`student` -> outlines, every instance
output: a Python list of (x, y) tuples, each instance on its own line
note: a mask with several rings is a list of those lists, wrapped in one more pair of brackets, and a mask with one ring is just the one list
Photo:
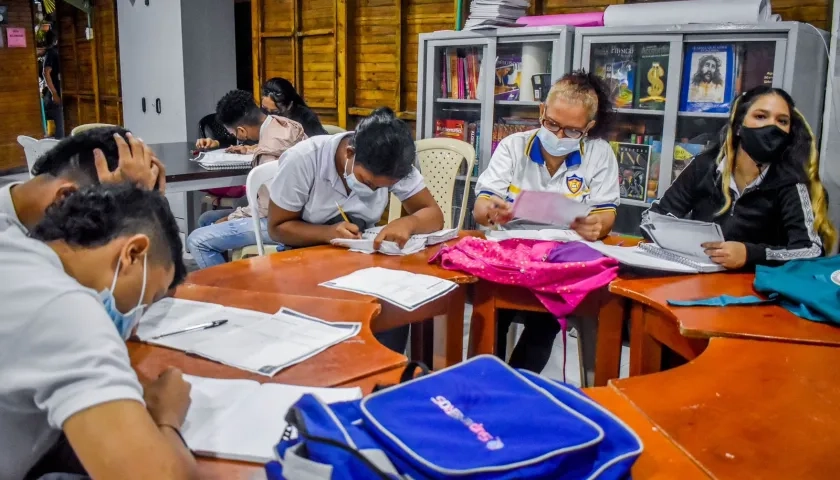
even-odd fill
[[(572, 200), (591, 206), (594, 210), (586, 217), (576, 219), (569, 227), (586, 240), (595, 241), (608, 235), (613, 226), (619, 201), (618, 168), (617, 161), (609, 143), (599, 138), (609, 129), (610, 112), (613, 108), (606, 85), (594, 74), (579, 71), (565, 75), (552, 86), (546, 101), (540, 108), (540, 129), (510, 135), (500, 142), (487, 167), (476, 182), (476, 202), (473, 212), (476, 222), (486, 227), (501, 226), (508, 228), (526, 227), (524, 223), (511, 217), (511, 204), (522, 190), (558, 192)], [(510, 365), (539, 373), (548, 362), (556, 335), (561, 330), (558, 321), (549, 315), (523, 314), (525, 329), (510, 358)], [(506, 333), (517, 313), (504, 310), (499, 317), (496, 352), (504, 358)]]
[[(388, 108), (379, 108), (359, 123), (356, 131), (312, 138), (288, 150), (281, 160), (277, 174), (269, 185), (270, 197), (268, 231), (273, 239), (287, 246), (300, 247), (327, 244), (334, 238), (359, 238), (361, 230), (374, 226), (380, 219), (389, 202), (389, 194), (393, 193), (402, 203), (409, 214), (386, 225), (374, 241), (377, 248), (385, 239), (404, 245), (413, 234), (435, 232), (443, 227), (443, 214), (415, 167), (416, 148), (408, 126)], [(407, 328), (377, 336), (383, 344), (397, 351), (405, 350)], [(344, 222), (337, 206), (341, 206), (352, 222)]]
[(143, 389), (131, 366), (125, 343), (145, 309), (185, 279), (186, 270), (182, 261), (178, 227), (163, 195), (125, 184), (88, 186), (49, 208), (29, 236), (14, 227), (0, 233), (0, 270), (8, 281), (0, 291), (0, 399), (0, 478), (37, 478), (49, 472), (85, 473), (68, 464), (59, 464), (62, 434), (88, 475), (94, 478), (193, 478), (197, 475), (195, 461), (179, 435), (188, 408), (190, 388), (177, 370), (169, 370)]
[[(249, 92), (238, 90), (234, 90), (225, 95), (217, 104), (217, 118), (241, 142), (255, 140), (259, 142), (254, 151), (253, 166), (276, 161), (287, 149), (307, 138), (301, 125), (284, 117), (273, 115), (267, 115), (260, 110)], [(186, 242), (200, 269), (225, 263), (225, 251), (256, 244), (256, 235), (253, 229), (251, 215), (260, 215), (261, 221), (263, 240), (270, 244), (274, 244), (265, 229), (268, 204), (268, 195), (265, 187), (261, 187), (258, 193), (258, 212), (252, 212), (250, 207), (241, 207), (237, 209), (222, 209), (205, 212), (199, 219), (200, 228), (193, 231)]]
[(44, 31), (44, 38), (38, 42), (36, 54), (43, 59), (41, 76), (43, 77), (45, 84), (41, 92), (44, 104), (44, 110), (46, 118), (53, 121), (55, 126), (54, 138), (59, 139), (64, 138), (64, 123), (61, 90), (60, 57), (57, 46), (56, 35), (52, 30)]
[[(838, 234), (828, 218), (826, 193), (819, 179), (818, 153), (813, 132), (787, 92), (781, 89), (759, 86), (739, 96), (733, 104), (731, 116), (721, 140), (693, 159), (664, 194), (648, 211), (720, 224), (726, 242), (703, 244), (711, 260), (729, 269), (818, 257), (835, 246)], [(648, 214), (644, 212), (641, 224), (648, 224)]]
[(117, 183), (128, 181), (148, 190), (157, 188), (161, 193), (165, 190), (165, 168), (151, 149), (125, 129), (118, 127), (104, 127), (92, 129), (64, 139), (37, 160), (32, 169), (33, 178), (25, 182), (14, 182), (0, 188), (0, 216), (6, 217), (7, 222), (0, 222), (0, 232), (11, 224), (28, 232), (40, 220), (47, 207), (81, 187), (99, 183)]
[(327, 134), (316, 113), (309, 108), (289, 81), (280, 77), (275, 77), (267, 81), (263, 86), (261, 104), (264, 111), (270, 114), (286, 117), (301, 124), (308, 137)]

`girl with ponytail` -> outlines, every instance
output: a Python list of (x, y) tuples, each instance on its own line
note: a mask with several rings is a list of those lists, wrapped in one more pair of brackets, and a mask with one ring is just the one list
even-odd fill
[[(817, 257), (834, 248), (838, 233), (828, 218), (826, 193), (820, 181), (816, 140), (810, 127), (788, 93), (781, 89), (759, 86), (739, 96), (734, 102), (728, 125), (723, 129), (719, 142), (694, 158), (661, 198), (648, 211), (703, 221), (712, 221), (721, 225), (726, 242), (703, 244), (711, 260), (729, 269)], [(646, 211), (641, 224), (649, 223)]]

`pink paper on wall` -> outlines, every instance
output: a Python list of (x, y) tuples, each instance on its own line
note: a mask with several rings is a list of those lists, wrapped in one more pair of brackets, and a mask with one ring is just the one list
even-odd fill
[(523, 24), (529, 26), (548, 26), (565, 25), (579, 27), (585, 27), (604, 26), (604, 12), (586, 12), (582, 13), (562, 14), (520, 17), (517, 21), (518, 24)]
[(26, 32), (24, 28), (17, 28), (10, 27), (6, 28), (7, 42), (7, 48), (26, 48)]

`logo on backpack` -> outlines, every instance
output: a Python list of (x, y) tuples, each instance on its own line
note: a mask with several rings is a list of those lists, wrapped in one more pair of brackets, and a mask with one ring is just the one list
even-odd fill
[(503, 448), (504, 444), (500, 437), (495, 437), (487, 431), (481, 423), (477, 423), (470, 418), (465, 416), (463, 412), (452, 404), (449, 400), (442, 396), (437, 396), (429, 399), (436, 405), (448, 416), (463, 423), (476, 437), (480, 441), (485, 444), (486, 449), (495, 451)]

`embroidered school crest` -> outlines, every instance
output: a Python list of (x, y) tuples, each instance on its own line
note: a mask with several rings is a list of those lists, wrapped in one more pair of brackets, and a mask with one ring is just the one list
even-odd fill
[(583, 185), (583, 178), (574, 174), (566, 177), (566, 184), (569, 192), (573, 194), (577, 194), (581, 189)]

